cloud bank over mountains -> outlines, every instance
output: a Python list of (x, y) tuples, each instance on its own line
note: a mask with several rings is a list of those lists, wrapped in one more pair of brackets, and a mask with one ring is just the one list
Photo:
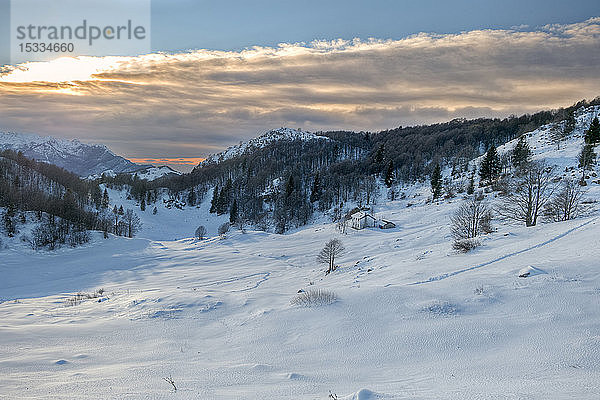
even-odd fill
[(592, 18), (584, 22), (566, 25), (550, 25), (530, 30), (480, 30), (451, 34), (422, 33), (399, 40), (352, 40), (316, 41), (309, 43), (281, 44), (277, 47), (256, 47), (237, 52), (198, 50), (175, 54), (151, 54), (135, 57), (85, 57), (5, 67), (0, 77), (0, 129), (53, 135), (105, 143), (120, 154), (140, 158), (201, 157), (263, 131), (282, 126), (312, 130), (338, 129), (371, 130), (447, 120), (456, 117), (505, 116), (567, 105), (581, 99), (600, 96), (600, 18)]

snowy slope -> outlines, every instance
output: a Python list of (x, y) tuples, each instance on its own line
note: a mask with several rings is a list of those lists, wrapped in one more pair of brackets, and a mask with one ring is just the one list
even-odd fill
[[(543, 161), (549, 165), (556, 167), (559, 171), (563, 171), (567, 168), (574, 167), (576, 168), (578, 164), (578, 157), (584, 142), (584, 133), (589, 127), (591, 122), (595, 117), (600, 115), (600, 106), (595, 106), (577, 110), (575, 131), (563, 140), (557, 141), (553, 140), (551, 132), (552, 124), (545, 125), (533, 131), (526, 134), (526, 140), (533, 154), (532, 160)], [(517, 138), (497, 148), (499, 154), (504, 154), (511, 151), (519, 140)], [(474, 161), (478, 166), (484, 155)], [(573, 175), (575, 178), (575, 171), (571, 171)], [(580, 174), (577, 178), (581, 178)]]
[[(28, 250), (15, 239), (0, 254), (0, 375), (0, 398), (219, 399), (327, 399), (330, 392), (342, 399), (595, 399), (600, 392), (600, 269), (598, 259), (600, 216), (596, 209), (587, 218), (528, 227), (495, 220), (496, 231), (482, 237), (482, 246), (467, 255), (453, 252), (448, 220), (462, 201), (460, 197), (431, 204), (428, 184), (418, 184), (402, 188), (406, 198), (392, 202), (381, 201), (375, 208), (376, 216), (395, 221), (397, 228), (389, 230), (368, 229), (340, 234), (332, 223), (322, 221), (282, 236), (258, 231), (232, 232), (221, 238), (215, 236), (218, 224), (227, 218), (208, 216), (209, 192), (199, 208), (170, 209), (160, 202), (155, 216), (150, 205), (141, 216), (145, 226), (137, 239), (95, 236), (93, 242), (77, 249), (64, 248), (52, 253)], [(574, 165), (583, 140), (581, 134), (594, 110), (581, 115), (576, 133), (559, 145), (547, 142), (547, 126), (527, 135), (535, 157), (563, 169)], [(335, 272), (326, 277), (315, 259), (325, 240), (340, 238), (346, 249)], [(338, 300), (329, 306), (305, 308), (289, 304), (298, 291), (313, 288), (335, 291)], [(104, 287), (104, 295), (75, 304), (70, 300), (79, 291), (90, 293)], [(211, 238), (200, 242), (190, 237), (197, 224), (207, 224)], [(109, 191), (114, 204), (136, 207), (119, 192)], [(600, 183), (589, 183), (586, 200), (600, 198)], [(163, 378), (171, 376), (178, 389), (175, 393)], [(524, 271), (536, 271), (521, 279)], [(513, 148), (511, 142), (499, 152)]]
[[(152, 181), (162, 177), (173, 175), (181, 175), (181, 172), (177, 171), (173, 169), (168, 166), (155, 166), (143, 167), (137, 166), (137, 169), (126, 172), (132, 175), (137, 175), (141, 179)], [(113, 170), (106, 170), (99, 174), (93, 174), (87, 177), (87, 179), (92, 179), (92, 180), (101, 178), (102, 175), (113, 177), (118, 174)]]
[(177, 171), (173, 169), (168, 166), (159, 166), (157, 167), (154, 166), (134, 171), (135, 173), (140, 179), (144, 179), (150, 181), (166, 176), (173, 175), (181, 175), (181, 172)]
[(222, 152), (210, 156), (199, 165), (204, 165), (212, 163), (216, 163), (233, 158), (258, 148), (262, 148), (271, 143), (283, 140), (300, 140), (304, 141), (317, 140), (329, 140), (329, 138), (324, 136), (319, 136), (305, 131), (282, 127), (282, 128), (271, 130), (258, 137), (245, 142), (241, 142), (237, 145), (232, 146)]
[(77, 140), (68, 140), (27, 134), (9, 133), (0, 132), (0, 150), (7, 150), (22, 151), (26, 157), (56, 165), (84, 177), (95, 174), (101, 175), (104, 171), (124, 172), (133, 171), (142, 167), (122, 157), (116, 155), (103, 145), (93, 144), (84, 144)]
[[(168, 207), (168, 196), (163, 193), (155, 204), (149, 204), (145, 211), (141, 211), (138, 203), (129, 199), (125, 191), (107, 188), (110, 200), (110, 208), (115, 206), (134, 210), (142, 222), (142, 229), (136, 236), (154, 240), (177, 240), (193, 236), (196, 229), (201, 225), (206, 226), (208, 236), (216, 236), (219, 226), (230, 219), (228, 214), (220, 216), (209, 213), (213, 188), (206, 194), (202, 203), (196, 207), (185, 206), (181, 209), (174, 207)], [(153, 207), (157, 207), (157, 213), (153, 214)]]

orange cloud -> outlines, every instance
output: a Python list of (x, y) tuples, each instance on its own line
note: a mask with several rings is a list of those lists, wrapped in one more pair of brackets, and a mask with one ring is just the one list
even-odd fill
[(133, 162), (140, 164), (150, 164), (155, 166), (166, 165), (173, 167), (193, 167), (197, 165), (201, 162), (205, 160), (205, 158), (190, 157), (164, 158), (142, 157), (137, 157), (133, 158), (129, 157), (128, 159)]

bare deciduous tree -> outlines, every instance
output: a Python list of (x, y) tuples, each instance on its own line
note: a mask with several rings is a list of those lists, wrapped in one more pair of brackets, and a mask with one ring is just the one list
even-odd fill
[(201, 225), (201, 226), (198, 227), (195, 232), (195, 235), (199, 240), (203, 240), (205, 237), (207, 233), (206, 227)]
[(505, 218), (520, 222), (524, 222), (527, 227), (536, 226), (538, 218), (545, 206), (551, 198), (556, 188), (555, 179), (553, 168), (549, 167), (542, 163), (532, 163), (523, 174), (512, 183), (513, 187), (512, 193), (504, 198), (503, 202), (497, 209), (498, 214)]
[(124, 214), (123, 219), (124, 225), (126, 228), (127, 237), (132, 238), (141, 229), (142, 225), (141, 221), (137, 214), (132, 211), (133, 210), (128, 209)]
[(324, 247), (318, 255), (316, 260), (320, 263), (328, 265), (328, 270), (327, 268), (326, 274), (328, 274), (335, 270), (335, 258), (341, 254), (345, 250), (342, 242), (338, 239), (331, 239), (326, 243)]
[(492, 213), (485, 200), (478, 200), (475, 196), (471, 196), (462, 203), (451, 218), (451, 229), (452, 235), (455, 240), (469, 239), (474, 238), (483, 233), (488, 233), (492, 231), (491, 223)]
[(582, 198), (585, 194), (585, 190), (583, 190), (579, 183), (571, 179), (565, 179), (561, 184), (559, 189), (545, 207), (544, 214), (548, 220), (556, 222), (565, 221), (576, 218), (583, 211), (581, 203)]

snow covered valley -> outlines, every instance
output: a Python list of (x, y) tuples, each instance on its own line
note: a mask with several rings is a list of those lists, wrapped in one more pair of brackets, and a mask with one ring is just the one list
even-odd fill
[[(461, 201), (406, 208), (405, 200), (390, 203), (380, 211), (398, 223), (397, 229), (351, 231), (341, 236), (332, 224), (316, 224), (284, 236), (254, 231), (229, 233), (224, 239), (157, 241), (98, 236), (84, 247), (47, 252), (6, 249), (2, 255), (0, 296), (0, 398), (86, 398), (327, 399), (330, 393), (340, 399), (405, 399), (596, 398), (600, 392), (600, 307), (599, 221), (595, 216), (529, 228), (499, 224), (497, 231), (484, 237), (482, 246), (467, 255), (453, 253), (446, 220)], [(326, 277), (314, 257), (330, 237), (339, 237), (347, 248), (336, 271)], [(335, 292), (337, 299), (333, 304), (317, 307), (298, 307), (290, 303), (300, 289), (321, 288)], [(525, 278), (518, 277), (521, 268), (533, 266), (540, 272)], [(78, 292), (92, 294), (101, 287), (104, 291), (88, 298), (73, 298)], [(164, 379), (171, 377), (177, 390)]]

